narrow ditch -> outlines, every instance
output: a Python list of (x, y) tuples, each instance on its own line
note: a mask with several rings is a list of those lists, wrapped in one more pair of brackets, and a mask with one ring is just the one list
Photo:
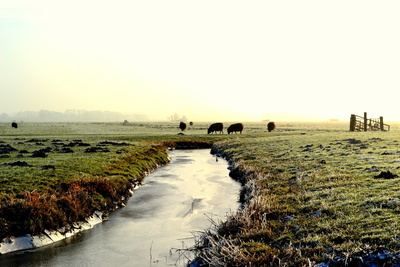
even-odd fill
[(239, 206), (238, 200), (241, 184), (229, 177), (228, 162), (210, 154), (210, 149), (186, 149), (170, 151), (171, 163), (156, 170), (146, 177), (143, 186), (139, 187), (128, 201), (126, 207), (115, 211), (111, 214), (108, 221), (97, 225), (91, 230), (82, 232), (70, 238), (42, 248), (9, 254), (0, 255), (0, 266), (185, 266), (192, 256), (186, 250), (194, 245), (195, 237), (205, 229), (211, 226), (212, 221), (217, 222), (224, 220), (226, 215), (237, 210)]

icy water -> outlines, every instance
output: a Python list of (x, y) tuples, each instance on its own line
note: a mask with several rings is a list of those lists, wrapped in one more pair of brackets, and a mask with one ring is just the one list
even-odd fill
[(227, 169), (228, 165), (226, 161), (211, 155), (209, 150), (176, 150), (170, 152), (171, 163), (158, 169), (146, 177), (144, 185), (137, 189), (124, 208), (114, 211), (106, 222), (97, 225), (92, 229), (61, 242), (38, 249), (6, 255), (0, 255), (0, 266), (186, 266), (188, 254), (182, 255), (179, 249), (190, 247), (194, 244), (194, 236), (211, 225), (210, 220), (218, 221), (225, 219), (227, 214), (236, 211), (239, 205), (238, 200), (240, 184), (229, 177)]

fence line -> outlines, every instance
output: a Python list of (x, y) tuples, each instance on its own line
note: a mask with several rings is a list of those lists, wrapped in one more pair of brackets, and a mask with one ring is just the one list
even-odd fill
[(350, 131), (354, 132), (355, 131), (389, 131), (390, 129), (390, 125), (386, 124), (383, 123), (383, 118), (382, 116), (378, 118), (374, 119), (369, 119), (367, 118), (367, 114), (368, 113), (364, 112), (364, 117), (353, 114), (351, 115), (350, 120)]

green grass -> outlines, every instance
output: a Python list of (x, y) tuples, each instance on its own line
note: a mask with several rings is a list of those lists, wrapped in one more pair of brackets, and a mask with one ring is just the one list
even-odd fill
[[(218, 150), (232, 160), (239, 163), (235, 167), (249, 179), (249, 206), (255, 206), (228, 221), (228, 225), (218, 231), (226, 238), (245, 247), (252, 246), (256, 243), (266, 244), (276, 249), (280, 249), (280, 257), (289, 264), (298, 265), (306, 264), (307, 257), (316, 262), (325, 261), (335, 255), (353, 254), (362, 251), (374, 251), (384, 247), (396, 252), (400, 247), (400, 235), (398, 222), (400, 218), (400, 178), (387, 179), (376, 178), (380, 173), (389, 171), (400, 176), (400, 144), (398, 140), (399, 131), (383, 132), (353, 133), (331, 129), (324, 131), (301, 131), (297, 134), (288, 135), (284, 132), (268, 137), (245, 138), (237, 140), (229, 140), (218, 143)], [(266, 264), (268, 256), (248, 259), (259, 264)], [(253, 212), (257, 210), (257, 216), (252, 215), (249, 222), (241, 223), (247, 212)], [(302, 256), (296, 261), (292, 257), (300, 251)], [(247, 230), (246, 224), (251, 225), (252, 231)], [(286, 251), (292, 251), (292, 255), (288, 256)], [(271, 251), (264, 251), (267, 256)]]
[(167, 146), (173, 146), (197, 144), (202, 147), (211, 145), (214, 140), (220, 140), (223, 136), (205, 135), (207, 124), (186, 131), (187, 135), (177, 135), (180, 131), (176, 124), (166, 123), (134, 124), (124, 125), (117, 123), (20, 123), (18, 129), (11, 128), (9, 124), (0, 124), (0, 239), (12, 235), (37, 234), (46, 229), (56, 229), (87, 217), (99, 210), (106, 214), (125, 202), (129, 196), (132, 185), (140, 184), (145, 175), (155, 168), (168, 162)]
[[(8, 153), (6, 158), (2, 158), (1, 172), (0, 205), (0, 237), (3, 238), (11, 235), (16, 236), (27, 234), (39, 234), (46, 229), (53, 230), (83, 220), (98, 210), (107, 213), (126, 201), (133, 184), (140, 184), (145, 174), (158, 166), (168, 163), (168, 157), (164, 146), (146, 143), (134, 144), (111, 142), (106, 143), (102, 142), (101, 152), (91, 153), (84, 152), (90, 147), (73, 147), (74, 153), (61, 153), (55, 148), (49, 149), (46, 158), (34, 158), (25, 155), (21, 157), (17, 152)], [(23, 162), (29, 166), (8, 166), (16, 159)], [(35, 141), (36, 150), (51, 141), (42, 139), (40, 145)], [(19, 142), (18, 145), (26, 148), (27, 142)], [(43, 166), (52, 166), (44, 170)], [(99, 146), (90, 146), (91, 149)], [(57, 143), (61, 143), (59, 138)]]
[[(0, 146), (9, 146), (16, 150), (9, 153), (0, 154), (0, 196), (13, 196), (21, 191), (27, 191), (37, 190), (41, 192), (54, 187), (61, 182), (65, 182), (76, 179), (88, 174), (95, 176), (104, 176), (109, 174), (105, 172), (106, 165), (118, 159), (127, 151), (134, 151), (138, 156), (143, 150), (143, 142), (175, 141), (184, 140), (186, 136), (177, 135), (180, 131), (175, 124), (164, 123), (140, 124), (131, 124), (125, 127), (120, 123), (41, 123), (20, 123), (18, 129), (13, 129), (7, 124), (0, 124)], [(201, 141), (208, 142), (216, 137), (209, 136), (199, 133), (207, 131), (204, 127), (196, 130), (191, 129), (190, 133)], [(32, 157), (33, 152), (47, 148), (46, 158), (36, 158)], [(100, 147), (109, 150), (109, 152), (85, 153), (86, 149)], [(24, 161), (29, 167), (17, 167), (5, 165)], [(120, 145), (104, 144), (104, 142), (112, 142)], [(49, 169), (43, 169), (43, 166), (55, 166)], [(72, 153), (64, 153), (65, 149), (70, 149)]]
[[(217, 225), (215, 231), (209, 231), (198, 251), (198, 255), (212, 263), (242, 265), (252, 262), (255, 266), (275, 262), (271, 265), (284, 264), (298, 266), (325, 261), (338, 255), (354, 255), (360, 251), (369, 252), (385, 248), (396, 252), (400, 247), (400, 229), (398, 223), (400, 216), (400, 178), (387, 179), (374, 177), (381, 173), (389, 171), (400, 176), (400, 155), (399, 124), (391, 123), (391, 132), (349, 133), (347, 123), (277, 123), (277, 131), (267, 133), (265, 123), (244, 123), (245, 129), (243, 135), (206, 135), (208, 123), (200, 123), (188, 129), (184, 135), (177, 135), (180, 131), (177, 123), (136, 123), (125, 126), (119, 123), (109, 124), (98, 123), (32, 124), (26, 123), (16, 130), (5, 124), (0, 125), (0, 145), (8, 144), (20, 151), (26, 149), (29, 153), (20, 157), (18, 152), (9, 153), (10, 158), (0, 158), (0, 196), (5, 200), (20, 196), (24, 192), (36, 192), (40, 193), (57, 191), (63, 182), (74, 188), (86, 186), (88, 182), (79, 184), (75, 182), (113, 177), (120, 181), (127, 177), (131, 181), (142, 174), (143, 169), (130, 167), (138, 160), (140, 166), (150, 159), (142, 158), (144, 153), (161, 145), (174, 145), (177, 141), (214, 143), (214, 151), (222, 154), (232, 162), (231, 173), (244, 183), (242, 197), (245, 202), (244, 208), (228, 218), (226, 222)], [(109, 153), (84, 153), (85, 147), (73, 147), (74, 154), (57, 153), (57, 146), (52, 143), (55, 138), (64, 144), (77, 139), (94, 147), (101, 142), (107, 141), (128, 144), (123, 146), (107, 145)], [(33, 158), (29, 155), (35, 150), (51, 146), (52, 150), (46, 158)], [(31, 167), (14, 167), (1, 165), (19, 160), (27, 162)], [(93, 196), (100, 203), (106, 203), (105, 197), (94, 190)], [(55, 165), (55, 170), (42, 170), (43, 165)], [(41, 144), (26, 142), (34, 138), (41, 139)], [(151, 158), (160, 156), (158, 151)]]

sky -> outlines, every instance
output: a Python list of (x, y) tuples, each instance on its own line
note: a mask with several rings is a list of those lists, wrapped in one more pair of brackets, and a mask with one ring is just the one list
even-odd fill
[(349, 0), (325, 1), (321, 0), (309, 1), (231, 1), (121, 0), (104, 1), (98, 0), (0, 0), (0, 113), (47, 110), (62, 112), (68, 109), (98, 110), (145, 114), (152, 120), (163, 120), (176, 113), (196, 121), (226, 120), (327, 120), (331, 119), (348, 120), (351, 114), (361, 115), (366, 111), (372, 118), (383, 116), (386, 121), (400, 121), (400, 113), (398, 107), (400, 92), (400, 1), (355, 1)]

